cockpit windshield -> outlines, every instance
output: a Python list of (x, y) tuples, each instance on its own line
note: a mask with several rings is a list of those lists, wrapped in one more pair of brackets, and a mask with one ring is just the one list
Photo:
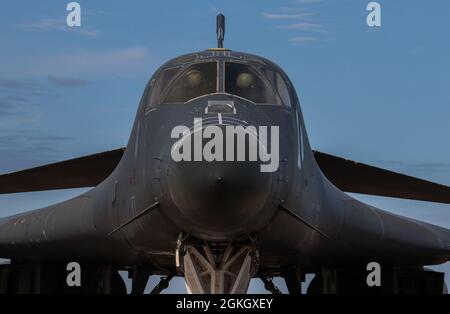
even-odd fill
[(225, 92), (234, 95), (247, 99), (258, 104), (281, 104), (280, 98), (264, 77), (253, 68), (250, 66), (245, 64), (226, 62), (225, 69)]
[(205, 63), (199, 63), (190, 66), (174, 79), (167, 88), (163, 95), (161, 102), (164, 103), (177, 103), (181, 102), (183, 103), (200, 96), (217, 92), (216, 91), (217, 81), (217, 62), (209, 62)]
[(217, 93), (224, 93), (234, 95), (245, 99), (257, 104), (285, 105), (290, 108), (290, 94), (285, 80), (278, 70), (263, 66), (253, 66), (246, 63), (227, 61), (211, 61), (165, 68), (157, 76), (152, 85), (153, 86), (149, 103), (150, 107), (158, 104), (181, 103), (185, 103), (195, 98), (205, 95)]

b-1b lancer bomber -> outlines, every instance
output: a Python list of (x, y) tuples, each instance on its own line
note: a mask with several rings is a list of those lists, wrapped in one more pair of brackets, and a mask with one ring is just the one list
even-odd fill
[[(358, 201), (344, 192), (349, 192), (450, 204), (450, 187), (311, 150), (295, 87), (281, 68), (265, 58), (224, 48), (225, 17), (217, 15), (217, 31), (218, 47), (177, 57), (162, 65), (151, 78), (140, 101), (127, 147), (6, 174), (0, 176), (0, 194), (86, 187), (93, 188), (72, 199), (43, 208), (0, 219), (0, 257), (11, 261), (0, 266), (0, 293), (126, 293), (126, 288), (119, 271), (127, 271), (132, 282), (131, 293), (144, 293), (149, 276), (160, 275), (162, 279), (152, 292), (160, 293), (174, 276), (184, 277), (189, 293), (214, 294), (246, 293), (251, 279), (259, 278), (272, 293), (280, 292), (271, 279), (283, 276), (290, 293), (300, 293), (306, 274), (315, 274), (306, 293), (442, 293), (446, 290), (443, 274), (423, 267), (450, 261), (450, 230), (427, 223), (390, 213)], [(81, 272), (81, 286), (67, 286), (67, 266), (77, 262)], [(381, 273), (381, 284), (370, 284), (370, 269)]]

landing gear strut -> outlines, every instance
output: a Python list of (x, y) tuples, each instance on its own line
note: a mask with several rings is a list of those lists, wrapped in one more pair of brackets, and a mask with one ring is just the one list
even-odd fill
[(177, 265), (184, 274), (188, 293), (197, 294), (242, 294), (247, 292), (250, 280), (256, 274), (257, 266), (257, 250), (252, 244), (238, 245), (219, 243), (179, 243), (176, 254), (177, 258)]
[(169, 284), (170, 280), (174, 277), (172, 274), (165, 277), (161, 277), (160, 281), (153, 289), (150, 293), (151, 294), (159, 294), (169, 286)]
[(273, 278), (267, 277), (263, 275), (260, 275), (259, 277), (264, 284), (265, 289), (273, 294), (282, 294), (282, 292), (277, 288), (273, 282)]
[(131, 275), (132, 281), (132, 285), (131, 294), (143, 294), (150, 276), (154, 273), (151, 267), (147, 266), (135, 266), (129, 271), (129, 275)]

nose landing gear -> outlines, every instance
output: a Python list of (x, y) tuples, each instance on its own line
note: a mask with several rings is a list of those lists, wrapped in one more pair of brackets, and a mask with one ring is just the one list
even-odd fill
[(253, 244), (208, 243), (204, 242), (185, 242), (180, 239), (176, 254), (177, 265), (184, 275), (188, 293), (197, 294), (243, 294), (247, 292), (250, 280), (257, 273), (258, 252)]

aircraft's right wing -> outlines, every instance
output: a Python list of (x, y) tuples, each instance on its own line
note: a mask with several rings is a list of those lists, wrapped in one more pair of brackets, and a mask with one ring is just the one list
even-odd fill
[(25, 192), (64, 189), (96, 186), (109, 176), (116, 167), (123, 155), (125, 148), (118, 149), (80, 157), (68, 160), (24, 170), (7, 174), (0, 175), (0, 194)]
[(314, 151), (315, 158), (324, 175), (337, 187), (343, 191), (357, 193), (408, 199), (434, 202), (450, 204), (450, 187), (421, 179), (379, 168), (317, 151)]

